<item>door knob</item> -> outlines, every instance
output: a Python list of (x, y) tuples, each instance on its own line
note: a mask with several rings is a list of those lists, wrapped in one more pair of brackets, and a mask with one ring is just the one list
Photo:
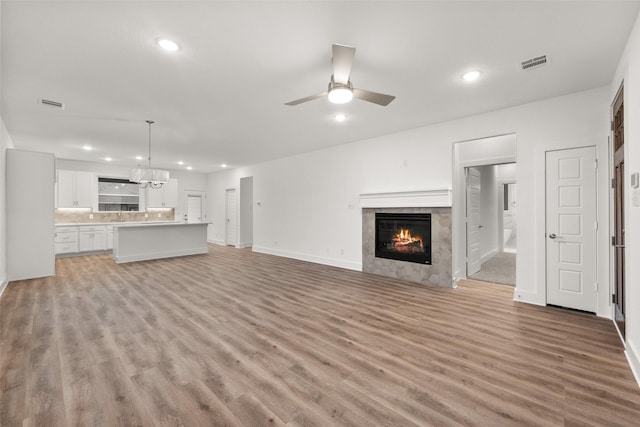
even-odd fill
[(552, 233), (549, 235), (549, 238), (554, 239), (557, 237), (556, 234)]

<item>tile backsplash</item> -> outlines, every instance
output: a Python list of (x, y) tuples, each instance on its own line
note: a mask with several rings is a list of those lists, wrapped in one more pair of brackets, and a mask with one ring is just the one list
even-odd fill
[[(175, 221), (175, 210), (172, 208), (165, 209), (149, 209), (145, 212), (94, 212), (90, 209), (55, 209), (55, 224), (78, 223), (134, 222), (155, 221)], [(145, 218), (145, 213), (148, 216)]]

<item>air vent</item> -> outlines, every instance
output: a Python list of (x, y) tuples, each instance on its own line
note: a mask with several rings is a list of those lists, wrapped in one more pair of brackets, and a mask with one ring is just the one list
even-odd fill
[(44, 99), (39, 99), (38, 102), (40, 104), (48, 107), (62, 109), (64, 110), (65, 106), (63, 103), (55, 101)]
[(547, 64), (549, 61), (549, 59), (546, 54), (541, 56), (535, 57), (521, 62), (521, 68), (524, 72), (525, 71), (540, 67)]

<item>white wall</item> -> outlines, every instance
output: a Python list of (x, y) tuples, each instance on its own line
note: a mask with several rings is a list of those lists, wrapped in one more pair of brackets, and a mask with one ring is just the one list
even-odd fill
[[(181, 220), (184, 218), (185, 204), (186, 203), (185, 190), (191, 190), (205, 193), (207, 189), (207, 174), (170, 170), (170, 177), (178, 179), (178, 205), (175, 211), (175, 220)], [(61, 159), (56, 159), (56, 169), (93, 172), (111, 177), (120, 177), (128, 179), (131, 168), (116, 165)]]
[(245, 177), (240, 179), (240, 210), (239, 215), (240, 219), (239, 232), (240, 236), (239, 243), (239, 247), (250, 247), (253, 243), (253, 177)]
[[(6, 269), (7, 253), (6, 214), (6, 148), (13, 148), (7, 131), (2, 118), (1, 106), (0, 109), (0, 296), (5, 288), (7, 283), (7, 267)], [(1, 77), (2, 61), (0, 56), (0, 100), (2, 92)], [(0, 24), (1, 20), (2, 1), (0, 0)], [(1, 35), (0, 37), (0, 46), (1, 44)]]
[(608, 106), (612, 103), (619, 87), (624, 79), (625, 137), (624, 153), (625, 157), (625, 227), (626, 265), (625, 263), (626, 285), (626, 334), (627, 354), (636, 375), (636, 379), (640, 382), (640, 303), (640, 264), (636, 261), (640, 259), (640, 206), (633, 206), (633, 192), (640, 198), (639, 189), (630, 188), (630, 173), (640, 172), (640, 15), (633, 29), (608, 94)]
[(504, 164), (498, 165), (497, 172), (497, 178), (499, 182), (511, 181), (515, 181), (516, 179), (517, 167), (517, 163), (511, 163), (509, 164)]
[[(459, 141), (467, 141), (498, 135), (516, 134), (517, 138), (517, 176), (519, 195), (517, 282), (514, 297), (519, 300), (545, 305), (545, 217), (544, 213), (545, 177), (545, 150), (594, 145), (602, 163), (606, 163), (607, 151), (609, 87), (587, 91), (443, 123), (234, 170), (211, 174), (209, 178), (210, 206), (214, 224), (210, 229), (210, 241), (220, 241), (224, 235), (224, 188), (239, 187), (239, 177), (254, 176), (254, 250), (361, 270), (361, 214), (358, 204), (358, 194), (363, 193), (402, 191), (452, 187), (452, 144)], [(608, 231), (602, 226), (598, 233), (600, 266), (597, 278), (602, 285), (608, 283)], [(603, 288), (599, 294), (598, 315), (610, 316), (609, 290)], [(608, 172), (606, 166), (598, 171), (599, 193), (608, 194)], [(609, 211), (606, 204), (601, 204), (598, 214), (607, 224)], [(454, 222), (459, 204), (459, 191), (454, 196)], [(454, 246), (460, 230), (454, 225)]]
[(6, 191), (6, 152), (7, 148), (13, 148), (12, 142), (1, 116), (0, 117), (0, 296), (7, 283), (7, 229), (6, 225), (7, 214)]

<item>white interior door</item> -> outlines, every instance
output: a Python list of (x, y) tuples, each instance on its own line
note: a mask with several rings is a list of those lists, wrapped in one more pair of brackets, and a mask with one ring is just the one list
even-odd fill
[(467, 168), (467, 255), (467, 276), (471, 276), (479, 271), (481, 266), (481, 261), (480, 228), (482, 228), (481, 221), (481, 176), (480, 171), (476, 168)]
[(202, 197), (199, 195), (187, 195), (187, 210), (186, 219), (187, 223), (198, 223), (202, 222)]
[(596, 210), (596, 165), (595, 147), (581, 148), (546, 152), (546, 197), (547, 303), (591, 312), (595, 312), (597, 307), (596, 268), (597, 219)]
[(225, 223), (226, 221), (225, 230), (225, 245), (237, 246), (237, 212), (236, 189), (226, 189), (226, 206)]

